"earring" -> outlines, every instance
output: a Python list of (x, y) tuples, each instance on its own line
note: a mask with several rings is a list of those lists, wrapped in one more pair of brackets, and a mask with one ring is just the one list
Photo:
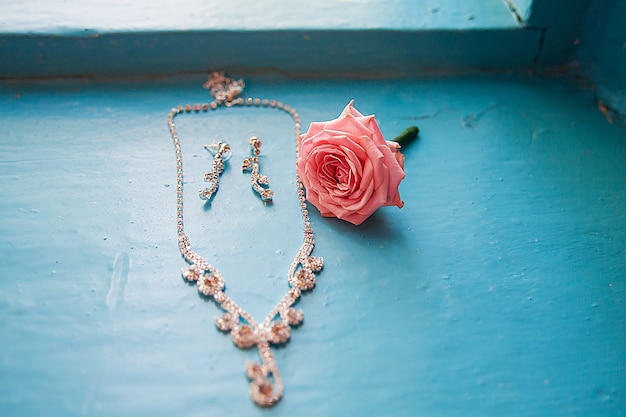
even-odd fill
[(260, 150), (262, 143), (260, 139), (255, 136), (252, 136), (249, 141), (251, 149), (252, 155), (244, 160), (242, 166), (242, 172), (251, 171), (251, 186), (261, 197), (264, 202), (271, 201), (274, 193), (269, 187), (269, 181), (267, 176), (259, 174), (259, 160)]
[(227, 142), (219, 142), (204, 146), (205, 149), (214, 155), (212, 166), (212, 170), (206, 173), (204, 177), (205, 182), (206, 180), (211, 185), (199, 191), (199, 197), (203, 200), (208, 200), (217, 190), (219, 186), (219, 177), (225, 168), (224, 161), (229, 159), (232, 154), (230, 145)]

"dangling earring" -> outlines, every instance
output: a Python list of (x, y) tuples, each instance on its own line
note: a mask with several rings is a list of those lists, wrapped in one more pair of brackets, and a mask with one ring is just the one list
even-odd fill
[(243, 171), (251, 171), (251, 186), (261, 197), (264, 202), (271, 201), (274, 193), (269, 187), (269, 181), (267, 176), (259, 174), (259, 161), (260, 149), (262, 144), (260, 139), (255, 136), (252, 136), (249, 141), (251, 151), (253, 155), (247, 158), (243, 161), (242, 168)]
[(225, 168), (224, 161), (229, 159), (232, 154), (230, 145), (227, 142), (219, 142), (204, 146), (207, 151), (211, 152), (214, 156), (212, 166), (212, 170), (206, 173), (203, 179), (211, 184), (199, 192), (199, 197), (203, 200), (208, 200), (217, 190), (219, 186), (219, 177)]

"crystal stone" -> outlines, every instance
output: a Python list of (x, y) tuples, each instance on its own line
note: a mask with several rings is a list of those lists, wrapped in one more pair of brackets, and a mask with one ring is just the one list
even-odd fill
[(271, 326), (267, 334), (267, 338), (271, 343), (278, 344), (284, 343), (288, 341), (290, 337), (290, 329), (289, 325), (281, 321), (275, 321)]
[(302, 290), (310, 290), (314, 288), (316, 280), (315, 276), (311, 270), (305, 269), (301, 269), (296, 272), (295, 279), (295, 283), (298, 288)]
[(248, 325), (240, 325), (233, 328), (231, 332), (231, 336), (234, 342), (238, 347), (243, 348), (249, 348), (253, 346), (257, 343), (258, 338), (256, 334), (252, 328)]
[(286, 311), (285, 316), (285, 318), (287, 321), (289, 325), (297, 326), (298, 325), (303, 321), (304, 315), (303, 311), (292, 307), (291, 307)]
[(203, 275), (205, 271), (199, 266), (195, 264), (194, 264), (187, 268), (183, 268), (181, 271), (182, 277), (190, 281), (196, 281)]
[(215, 319), (215, 323), (218, 328), (223, 331), (229, 331), (233, 329), (237, 325), (239, 318), (232, 314), (227, 312), (221, 317)]
[(223, 282), (219, 278), (219, 277), (213, 274), (209, 274), (203, 276), (197, 280), (197, 286), (199, 291), (205, 295), (210, 296), (215, 294), (223, 289)]
[(315, 271), (319, 271), (323, 268), (324, 262), (323, 263), (323, 258), (319, 257), (309, 256), (307, 260), (307, 265), (311, 270)]
[(256, 381), (263, 381), (261, 380), (267, 376), (267, 370), (264, 365), (254, 362), (248, 362), (246, 365), (246, 373), (249, 379)]

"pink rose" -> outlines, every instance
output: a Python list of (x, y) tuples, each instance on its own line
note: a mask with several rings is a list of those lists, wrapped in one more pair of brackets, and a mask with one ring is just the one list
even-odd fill
[(299, 155), (297, 162), (297, 173), (306, 188), (307, 200), (317, 207), (323, 216), (334, 217), (359, 225), (380, 207), (394, 205), (402, 208), (404, 203), (400, 198), (398, 187), (405, 176), (404, 169), (404, 156), (399, 152), (400, 144), (385, 140), (373, 115), (364, 116), (355, 109), (351, 100), (337, 119), (326, 122), (312, 122), (307, 133), (300, 136)]

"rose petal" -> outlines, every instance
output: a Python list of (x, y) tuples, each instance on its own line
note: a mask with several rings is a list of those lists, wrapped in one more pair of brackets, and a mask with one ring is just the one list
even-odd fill
[(354, 100), (351, 100), (346, 106), (340, 115), (340, 118), (346, 114), (350, 114), (356, 117), (361, 117), (363, 116), (358, 110), (353, 107)]
[(405, 160), (396, 143), (385, 141), (373, 115), (364, 116), (355, 109), (352, 100), (344, 109), (339, 118), (326, 122), (316, 122), (311, 124), (309, 131), (299, 137), (299, 157), (297, 161), (297, 173), (306, 189), (307, 199), (318, 208), (323, 216), (334, 216), (359, 225), (381, 206), (390, 205), (403, 206), (398, 189), (399, 184), (405, 176), (403, 169)]

